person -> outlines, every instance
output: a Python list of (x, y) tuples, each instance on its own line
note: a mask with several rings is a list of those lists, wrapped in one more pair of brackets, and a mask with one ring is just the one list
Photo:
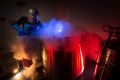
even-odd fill
[(42, 28), (42, 24), (39, 20), (38, 17), (39, 13), (37, 9), (36, 8), (32, 8), (28, 10), (28, 16), (23, 16), (19, 18), (16, 22), (12, 22), (11, 26), (12, 24), (12, 28), (13, 28), (17, 31), (19, 36), (28, 35), (34, 35), (40, 28), (41, 26)]

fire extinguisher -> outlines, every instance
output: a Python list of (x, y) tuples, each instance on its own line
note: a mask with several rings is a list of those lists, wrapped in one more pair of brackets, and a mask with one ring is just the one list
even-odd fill
[(113, 36), (118, 38), (118, 35), (120, 35), (120, 27), (115, 27), (108, 25), (106, 26), (104, 26), (104, 31), (109, 33), (109, 35), (106, 41), (103, 45), (102, 50), (102, 55), (100, 60), (98, 64), (99, 64), (99, 67), (97, 71), (96, 80), (109, 80), (109, 78), (111, 74), (112, 69), (115, 65), (115, 63), (117, 56), (117, 51), (113, 50), (108, 47), (108, 43), (109, 44), (111, 39), (112, 39)]

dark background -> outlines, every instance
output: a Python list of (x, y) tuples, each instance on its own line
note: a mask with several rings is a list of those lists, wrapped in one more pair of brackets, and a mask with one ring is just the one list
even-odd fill
[(102, 29), (103, 25), (109, 24), (110, 25), (116, 26), (120, 26), (120, 4), (119, 0), (81, 0), (56, 0), (58, 1), (50, 0), (12, 0), (0, 0), (0, 51), (4, 51), (9, 50), (9, 48), (14, 41), (15, 41), (17, 36), (15, 31), (11, 28), (10, 27), (10, 21), (13, 20), (17, 20), (20, 16), (24, 16), (27, 15), (29, 7), (30, 8), (36, 8), (38, 9), (40, 13), (40, 17), (39, 17), (41, 22), (48, 21), (53, 18), (59, 19), (63, 19), (67, 20), (74, 25), (75, 28), (83, 31), (88, 32), (94, 33), (98, 35), (103, 39), (106, 39), (107, 37), (107, 33), (105, 33)]

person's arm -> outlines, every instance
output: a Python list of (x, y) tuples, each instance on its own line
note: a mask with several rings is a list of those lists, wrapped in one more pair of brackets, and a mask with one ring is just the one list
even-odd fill
[(37, 30), (41, 29), (43, 26), (43, 25), (39, 20), (37, 23)]
[(19, 19), (14, 23), (19, 25), (22, 24), (22, 25), (28, 22), (28, 20), (26, 16), (23, 16), (19, 18)]

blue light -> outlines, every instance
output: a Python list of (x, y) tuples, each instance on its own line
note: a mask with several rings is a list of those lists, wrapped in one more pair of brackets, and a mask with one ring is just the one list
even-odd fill
[(44, 26), (42, 30), (40, 32), (40, 36), (41, 34), (43, 38), (44, 37), (45, 39), (45, 37), (49, 38), (54, 37), (61, 38), (68, 35), (70, 30), (70, 28), (71, 28), (69, 23), (65, 21), (52, 19), (53, 20), (51, 20), (47, 22), (43, 22), (43, 26)]
[(56, 26), (56, 27), (55, 31), (60, 33), (61, 32), (63, 31), (63, 25), (61, 23), (57, 23)]

